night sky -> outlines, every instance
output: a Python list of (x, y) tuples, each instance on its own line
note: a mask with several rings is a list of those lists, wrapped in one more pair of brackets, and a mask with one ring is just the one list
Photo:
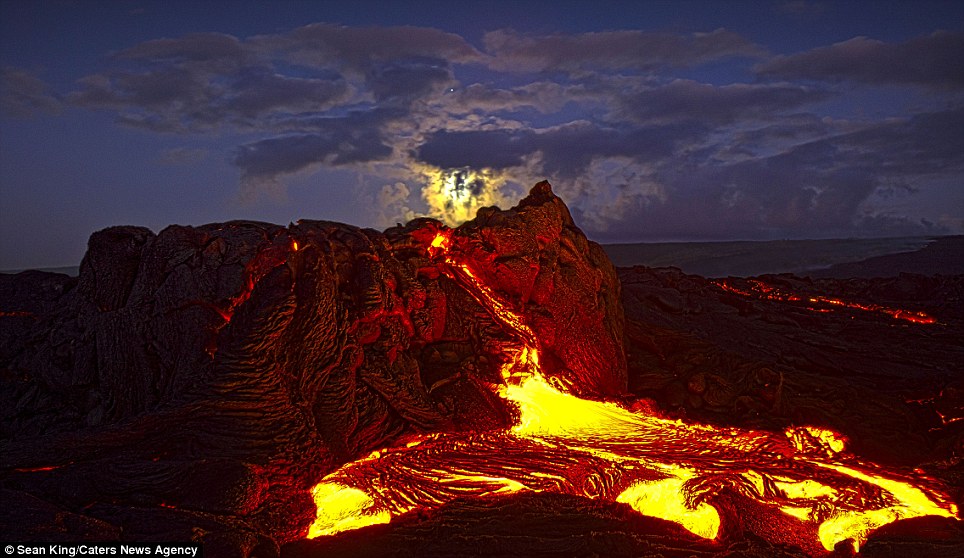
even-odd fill
[(584, 232), (599, 242), (870, 237), (964, 233), (964, 2), (604, 2), (310, 2), (0, 1), (0, 269), (78, 265), (91, 232), (111, 225), (134, 224), (152, 228), (243, 219), (285, 223), (305, 217), (381, 228), (430, 214), (454, 224), (485, 204), (512, 205), (537, 181), (549, 178)]

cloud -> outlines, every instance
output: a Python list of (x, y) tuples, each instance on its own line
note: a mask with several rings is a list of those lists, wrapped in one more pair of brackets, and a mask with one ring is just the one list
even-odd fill
[(349, 95), (349, 87), (341, 78), (321, 79), (291, 77), (271, 72), (261, 68), (254, 68), (241, 74), (233, 85), (234, 93), (225, 100), (224, 107), (225, 113), (238, 115), (251, 121), (276, 113), (291, 113), (324, 110), (337, 104)]
[(936, 224), (875, 208), (873, 202), (896, 190), (903, 196), (918, 195), (916, 188), (925, 189), (929, 179), (954, 178), (964, 169), (964, 140), (959, 132), (964, 122), (964, 108), (917, 115), (911, 118), (866, 124), (853, 131), (852, 125), (800, 121), (783, 124), (780, 130), (766, 129), (765, 134), (777, 133), (787, 138), (819, 135), (818, 139), (800, 142), (781, 152), (727, 162), (717, 158), (693, 157), (678, 151), (636, 181), (641, 184), (655, 183), (661, 186), (658, 202), (651, 196), (629, 196), (632, 219), (610, 219), (590, 202), (573, 210), (573, 214), (593, 224), (591, 231), (600, 239), (653, 238), (695, 239), (729, 237), (758, 238), (871, 236), (934, 233), (945, 229)]
[(842, 133), (847, 127), (847, 122), (837, 122), (828, 118), (822, 118), (812, 114), (795, 112), (788, 114), (775, 116), (762, 122), (753, 121), (746, 125), (738, 124), (738, 128), (732, 131), (727, 142), (713, 147), (713, 159), (722, 163), (730, 163), (748, 159), (769, 156), (789, 150), (798, 145), (821, 139), (831, 135)]
[(626, 96), (622, 100), (622, 114), (641, 122), (668, 122), (690, 120), (716, 125), (728, 124), (740, 120), (772, 119), (775, 114), (829, 98), (830, 94), (824, 91), (784, 83), (772, 84), (736, 84), (717, 86), (688, 80), (678, 79), (662, 86), (651, 88)]
[(320, 68), (337, 68), (365, 75), (375, 65), (401, 61), (436, 58), (456, 63), (478, 62), (484, 57), (461, 36), (431, 28), (406, 26), (388, 27), (351, 27), (322, 23), (317, 23), (297, 28), (288, 33), (253, 37), (249, 42), (256, 49), (304, 66)]
[(545, 112), (559, 109), (565, 102), (562, 93), (564, 89), (562, 85), (551, 82), (539, 82), (511, 89), (495, 88), (479, 83), (472, 84), (456, 93), (453, 105), (465, 110), (500, 111), (510, 111), (522, 108), (532, 108)]
[(142, 61), (152, 63), (205, 66), (212, 70), (217, 69), (223, 70), (227, 67), (239, 67), (252, 57), (240, 40), (233, 36), (219, 33), (192, 33), (176, 39), (169, 38), (145, 41), (118, 53), (115, 58), (122, 60)]
[(534, 132), (527, 130), (516, 131), (504, 130), (452, 132), (442, 130), (434, 134), (417, 149), (417, 158), (426, 163), (442, 168), (459, 168), (463, 167), (501, 169), (523, 165), (524, 157), (537, 149), (533, 141)]
[(536, 149), (540, 152), (545, 172), (560, 177), (573, 177), (581, 175), (596, 158), (625, 157), (637, 162), (654, 164), (670, 156), (684, 143), (695, 142), (707, 132), (700, 124), (674, 123), (666, 125), (631, 127), (609, 127), (586, 121), (579, 121), (552, 128), (537, 136)]
[(875, 202), (888, 196), (914, 197), (932, 180), (958, 176), (964, 168), (964, 109), (955, 109), (878, 122), (835, 121), (801, 113), (772, 118), (758, 127), (721, 133), (720, 128), (691, 121), (689, 126), (675, 118), (671, 124), (612, 127), (584, 121), (542, 129), (439, 132), (429, 136), (414, 154), (419, 161), (443, 168), (491, 168), (518, 175), (547, 176), (568, 203), (578, 223), (596, 238), (605, 241), (656, 239), (827, 237), (932, 234), (947, 229), (914, 217), (895, 213)]
[(964, 106), (943, 111), (919, 114), (908, 118), (891, 119), (824, 140), (818, 143), (833, 145), (836, 150), (834, 164), (854, 173), (871, 178), (878, 188), (886, 188), (895, 183), (908, 190), (906, 185), (935, 178), (957, 178), (964, 170), (964, 134), (960, 134), (964, 126)]
[(295, 29), (288, 33), (253, 37), (248, 44), (264, 56), (309, 68), (333, 70), (360, 81), (364, 89), (371, 92), (375, 101), (410, 102), (421, 96), (440, 91), (453, 82), (451, 65), (479, 62), (485, 57), (460, 36), (431, 28), (406, 26), (390, 27), (351, 27), (322, 23), (317, 23)]
[(333, 108), (369, 101), (404, 105), (441, 90), (453, 83), (451, 64), (477, 61), (482, 55), (460, 37), (433, 29), (410, 27), (371, 27), (355, 28), (316, 23), (282, 34), (256, 36), (246, 40), (218, 33), (190, 34), (180, 38), (146, 41), (115, 54), (116, 66), (107, 71), (86, 76), (67, 98), (73, 106), (117, 111), (119, 123), (164, 132), (193, 132), (215, 130), (227, 126), (246, 129), (263, 127), (274, 119), (307, 112), (321, 113)]
[(46, 84), (36, 76), (22, 69), (11, 67), (5, 67), (0, 70), (0, 113), (8, 116), (21, 117), (30, 117), (39, 113), (56, 114), (61, 110), (62, 106), (58, 98), (49, 92)]
[(428, 95), (434, 92), (439, 92), (454, 81), (451, 70), (445, 60), (428, 58), (421, 58), (376, 65), (372, 68), (367, 76), (367, 83), (370, 88), (376, 102), (395, 101), (409, 102)]
[(487, 53), (491, 55), (490, 66), (499, 70), (514, 72), (528, 72), (622, 70), (651, 71), (671, 67), (690, 67), (727, 57), (738, 56), (758, 57), (762, 55), (762, 49), (735, 33), (722, 28), (708, 33), (684, 34), (630, 30), (575, 34), (525, 35), (512, 30), (499, 30), (486, 33), (483, 39)]
[(454, 112), (478, 111), (485, 112), (509, 112), (524, 109), (533, 109), (545, 114), (557, 112), (570, 103), (601, 103), (611, 100), (617, 88), (607, 84), (562, 84), (550, 81), (538, 81), (517, 87), (505, 88), (495, 87), (489, 84), (474, 83), (451, 92), (445, 107)]
[(71, 93), (68, 97), (69, 102), (75, 106), (90, 108), (106, 108), (118, 111), (118, 120), (123, 123), (145, 127), (158, 131), (175, 131), (192, 128), (212, 125), (210, 119), (203, 117), (202, 110), (208, 109), (215, 94), (203, 76), (178, 67), (165, 67), (154, 71), (118, 73), (112, 76), (103, 74), (87, 76), (81, 80), (82, 90)]
[(164, 63), (140, 70), (122, 71), (87, 76), (80, 81), (81, 89), (70, 94), (67, 98), (73, 106), (95, 109), (111, 109), (118, 112), (118, 121), (125, 124), (165, 132), (183, 132), (212, 130), (225, 126), (249, 128), (262, 126), (267, 118), (306, 111), (322, 111), (333, 107), (348, 97), (350, 89), (340, 77), (310, 78), (283, 76), (261, 66), (234, 69), (228, 74), (217, 74), (191, 67)]
[(451, 132), (440, 131), (427, 138), (415, 153), (418, 160), (442, 168), (459, 168), (463, 167), (501, 169), (524, 165), (528, 156), (538, 154), (541, 171), (553, 175), (573, 177), (583, 174), (595, 158), (624, 157), (637, 161), (650, 162), (669, 156), (680, 142), (700, 137), (707, 130), (699, 125), (673, 123), (669, 125), (630, 127), (612, 127), (588, 121), (575, 121), (566, 124), (539, 130), (527, 129)]
[[(410, 27), (349, 27), (321, 23), (279, 33), (243, 38), (211, 33), (143, 42), (113, 55), (109, 67), (83, 78), (66, 98), (74, 106), (113, 112), (119, 122), (156, 131), (183, 134), (245, 134), (231, 161), (240, 173), (242, 198), (284, 197), (286, 176), (329, 168), (350, 168), (358, 173), (357, 197), (381, 208), (364, 210), (383, 222), (407, 219), (426, 206), (427, 184), (439, 185), (460, 172), (474, 172), (506, 186), (504, 199), (541, 178), (549, 178), (567, 201), (581, 226), (601, 240), (842, 235), (919, 230), (920, 218), (902, 219), (887, 206), (887, 192), (913, 199), (932, 181), (960, 175), (962, 146), (960, 104), (960, 34), (938, 33), (894, 45), (862, 38), (749, 66), (764, 50), (738, 34), (722, 29), (706, 33), (626, 31), (532, 36), (505, 29), (485, 34), (481, 51), (458, 35), (435, 29)], [(921, 114), (886, 120), (867, 116), (853, 121), (818, 114), (831, 101), (849, 101), (847, 89), (803, 82), (837, 82), (847, 78), (873, 84), (916, 83), (929, 90), (903, 89)], [(692, 79), (693, 75), (714, 75), (719, 68), (728, 76), (755, 70), (758, 81), (706, 83)], [(161, 160), (169, 164), (190, 163), (195, 154), (188, 148), (168, 151)], [(36, 84), (22, 89), (44, 96)]]
[(369, 200), (371, 209), (374, 214), (375, 221), (384, 227), (390, 227), (401, 221), (406, 222), (416, 217), (416, 213), (409, 208), (412, 192), (403, 182), (396, 182), (392, 184), (386, 184)]
[(391, 111), (353, 112), (344, 117), (318, 118), (304, 122), (303, 127), (314, 131), (267, 138), (239, 146), (232, 161), (241, 171), (242, 197), (249, 199), (257, 194), (258, 187), (264, 187), (274, 192), (282, 191), (279, 181), (280, 176), (294, 173), (318, 164), (340, 166), (386, 159), (394, 152), (392, 147), (380, 130), (383, 125), (397, 115)]
[(964, 33), (940, 31), (926, 36), (913, 38), (901, 43), (887, 43), (865, 37), (856, 37), (847, 41), (797, 54), (777, 57), (757, 66), (756, 71), (760, 76), (787, 79), (803, 79), (832, 82), (851, 81), (873, 84), (890, 84), (913, 85), (939, 89), (964, 89)]
[[(403, 136), (411, 133), (413, 104), (455, 85), (451, 64), (478, 61), (483, 56), (459, 36), (434, 29), (411, 27), (349, 27), (315, 23), (283, 33), (240, 39), (226, 34), (206, 33), (143, 42), (114, 54), (112, 68), (83, 77), (67, 98), (72, 106), (115, 112), (118, 123), (159, 132), (184, 134), (209, 133), (222, 130), (260, 133), (262, 137), (238, 147), (232, 160), (241, 173), (242, 198), (255, 198), (259, 190), (279, 199), (284, 198), (283, 176), (319, 166), (342, 166), (388, 160), (394, 152), (394, 145), (385, 138), (389, 127)], [(181, 161), (183, 153), (162, 157), (165, 162)]]

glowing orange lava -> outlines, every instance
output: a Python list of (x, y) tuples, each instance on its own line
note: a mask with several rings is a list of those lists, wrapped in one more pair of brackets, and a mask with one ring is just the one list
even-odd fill
[(887, 314), (893, 318), (923, 324), (935, 324), (936, 320), (926, 313), (892, 308), (874, 304), (863, 304), (822, 296), (803, 296), (783, 291), (758, 279), (746, 279), (750, 286), (750, 290), (738, 288), (726, 280), (711, 281), (720, 288), (725, 291), (745, 297), (796, 303), (811, 304), (808, 309), (819, 312), (826, 312), (835, 307)]
[(523, 491), (564, 493), (624, 503), (642, 514), (674, 522), (700, 537), (716, 539), (722, 520), (714, 498), (727, 489), (799, 524), (802, 535), (814, 539), (802, 546), (832, 550), (838, 542), (851, 540), (856, 550), (872, 530), (899, 519), (927, 515), (955, 517), (959, 511), (933, 479), (865, 463), (846, 452), (843, 438), (830, 430), (803, 426), (776, 433), (686, 423), (628, 410), (616, 403), (577, 398), (558, 382), (551, 382), (540, 368), (538, 339), (521, 314), (483, 283), (453, 247), (452, 231), (443, 231), (430, 241), (427, 250), (448, 276), (463, 286), (518, 340), (506, 350), (499, 395), (518, 409), (518, 420), (511, 429), (426, 436), (401, 447), (387, 448), (341, 467), (312, 488), (318, 515), (308, 534), (309, 539), (385, 522), (412, 510), (436, 507), (462, 496), (480, 497)]
[(35, 315), (34, 313), (26, 311), (0, 311), (0, 317), (34, 317)]

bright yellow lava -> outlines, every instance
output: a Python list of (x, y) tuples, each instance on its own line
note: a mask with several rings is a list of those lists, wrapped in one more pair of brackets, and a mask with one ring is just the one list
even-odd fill
[(614, 404), (581, 399), (573, 395), (561, 392), (552, 386), (541, 376), (534, 376), (524, 379), (521, 384), (507, 386), (505, 397), (519, 406), (520, 416), (518, 422), (512, 429), (513, 433), (524, 437), (545, 436), (571, 438), (576, 439), (598, 435), (601, 428), (606, 428), (607, 435), (615, 438), (632, 436), (639, 426), (639, 420), (635, 415)]
[(391, 515), (385, 510), (377, 510), (373, 499), (360, 490), (335, 483), (326, 483), (322, 482), (313, 488), (312, 493), (318, 511), (316, 519), (310, 527), (308, 538), (330, 535), (344, 531), (356, 529), (366, 526), (389, 522)]
[(867, 474), (843, 465), (813, 462), (817, 466), (828, 468), (853, 478), (872, 484), (889, 493), (896, 499), (897, 505), (874, 510), (856, 511), (841, 511), (819, 525), (818, 535), (825, 549), (832, 550), (837, 543), (848, 539), (853, 540), (854, 551), (859, 551), (859, 546), (873, 530), (897, 520), (928, 515), (947, 517), (957, 517), (957, 506), (951, 502), (945, 507), (937, 505), (924, 492), (910, 484)]
[(641, 514), (674, 522), (702, 538), (716, 539), (721, 525), (721, 514), (713, 506), (714, 483), (736, 491), (746, 498), (815, 526), (821, 545), (829, 551), (840, 541), (852, 540), (856, 550), (873, 530), (895, 520), (926, 515), (957, 517), (957, 507), (935, 489), (935, 482), (923, 476), (913, 483), (897, 480), (902, 474), (862, 463), (844, 452), (844, 439), (830, 430), (807, 426), (792, 428), (781, 434), (690, 424), (629, 410), (613, 402), (585, 400), (559, 389), (540, 369), (538, 340), (520, 313), (482, 282), (470, 266), (452, 254), (452, 231), (441, 232), (430, 241), (428, 251), (450, 277), (465, 287), (519, 342), (506, 350), (498, 394), (518, 409), (518, 420), (510, 430), (427, 435), (403, 446), (383, 449), (346, 465), (326, 477), (312, 490), (318, 512), (307, 536), (313, 538), (380, 523), (416, 509), (438, 507), (459, 497), (480, 497), (524, 491), (565, 493), (625, 503)]
[(676, 523), (698, 536), (708, 539), (716, 539), (720, 525), (720, 518), (716, 509), (704, 502), (693, 509), (688, 506), (683, 495), (683, 483), (696, 475), (691, 471), (684, 469), (675, 470), (676, 476), (653, 481), (641, 481), (629, 487), (618, 496), (615, 501), (628, 504), (640, 514), (662, 519)]
[(801, 451), (805, 451), (809, 448), (819, 447), (825, 453), (829, 456), (841, 453), (845, 447), (845, 443), (839, 434), (829, 430), (810, 426), (805, 426), (786, 431), (787, 436), (796, 449)]

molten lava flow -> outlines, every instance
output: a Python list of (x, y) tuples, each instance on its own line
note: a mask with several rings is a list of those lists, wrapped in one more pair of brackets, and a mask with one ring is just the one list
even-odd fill
[(903, 473), (862, 462), (844, 452), (844, 439), (830, 431), (812, 427), (792, 428), (781, 434), (690, 424), (629, 410), (615, 403), (582, 399), (551, 383), (539, 366), (539, 340), (520, 314), (483, 283), (453, 247), (452, 231), (444, 231), (431, 240), (427, 250), (451, 278), (465, 287), (519, 342), (506, 349), (499, 394), (518, 409), (518, 419), (512, 429), (426, 436), (405, 446), (379, 450), (328, 475), (312, 490), (319, 513), (308, 534), (310, 538), (385, 522), (409, 511), (439, 506), (456, 498), (528, 491), (550, 491), (625, 503), (642, 514), (675, 522), (700, 537), (716, 539), (722, 520), (713, 500), (726, 489), (761, 505), (767, 513), (793, 518), (800, 533), (791, 541), (806, 548), (832, 550), (839, 541), (852, 540), (855, 548), (875, 529), (898, 519), (927, 515), (956, 517), (957, 509), (930, 478), (909, 479)]
[(34, 313), (27, 311), (0, 311), (0, 317), (35, 317)]
[(937, 322), (934, 318), (923, 312), (892, 308), (873, 304), (863, 304), (822, 296), (803, 296), (783, 291), (757, 279), (748, 279), (750, 290), (741, 289), (724, 280), (711, 281), (723, 290), (744, 297), (807, 304), (809, 309), (818, 312), (828, 312), (835, 308), (842, 308), (881, 313), (897, 319), (923, 324), (933, 324)]

